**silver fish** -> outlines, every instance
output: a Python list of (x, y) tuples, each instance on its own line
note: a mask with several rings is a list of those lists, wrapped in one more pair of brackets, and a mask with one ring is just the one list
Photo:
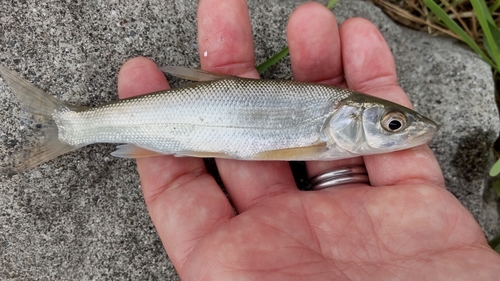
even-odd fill
[(36, 147), (20, 156), (9, 170), (21, 171), (35, 166), (74, 149), (95, 143), (124, 143), (112, 155), (120, 157), (145, 157), (168, 154), (177, 156), (214, 157), (247, 160), (332, 160), (401, 150), (423, 144), (430, 140), (438, 129), (438, 125), (431, 120), (412, 110), (394, 103), (350, 90), (325, 85), (293, 81), (248, 79), (179, 67), (164, 67), (159, 69), (175, 76), (199, 82), (185, 86), (114, 102), (93, 108), (76, 107), (54, 98), (1, 65), (0, 74), (26, 109), (42, 118), (45, 137)]

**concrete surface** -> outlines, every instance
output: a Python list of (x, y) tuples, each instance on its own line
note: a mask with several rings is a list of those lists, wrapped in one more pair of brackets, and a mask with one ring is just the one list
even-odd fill
[[(93, 145), (68, 154), (32, 170), (15, 176), (0, 176), (0, 280), (179, 280), (162, 247), (144, 205), (134, 161), (114, 158), (109, 155), (114, 149), (114, 145)], [(83, 105), (98, 105), (116, 98), (116, 78), (120, 65), (129, 58), (140, 55), (150, 57), (161, 65), (199, 66), (196, 41), (196, 1), (124, 1), (78, 0), (70, 1), (0, 1), (0, 63), (20, 73), (38, 86), (71, 103)], [(498, 117), (493, 98), (493, 84), (488, 66), (475, 55), (451, 40), (435, 38), (399, 27), (369, 3), (361, 1), (339, 1), (335, 11), (339, 20), (354, 16), (362, 16), (371, 20), (380, 28), (394, 52), (402, 85), (414, 102), (416, 109), (442, 124), (442, 129), (431, 144), (438, 157), (449, 188), (476, 217), (489, 237), (499, 231), (498, 208), (485, 188), (486, 173), (490, 165), (489, 147), (499, 129)], [(255, 0), (250, 3), (257, 58), (260, 62), (285, 47), (285, 27), (289, 14), (301, 1)], [(19, 108), (19, 104), (0, 79), (0, 162), (5, 164), (11, 152), (24, 146), (34, 124)], [(283, 78), (290, 77), (289, 60), (285, 61), (267, 71), (265, 77)]]

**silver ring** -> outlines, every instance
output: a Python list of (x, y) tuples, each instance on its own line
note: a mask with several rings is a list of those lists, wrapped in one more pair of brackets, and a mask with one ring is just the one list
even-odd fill
[(369, 179), (365, 166), (354, 166), (352, 167), (344, 167), (332, 169), (318, 175), (309, 179), (309, 190), (320, 190), (326, 188), (332, 187), (345, 184), (358, 183), (369, 183)]

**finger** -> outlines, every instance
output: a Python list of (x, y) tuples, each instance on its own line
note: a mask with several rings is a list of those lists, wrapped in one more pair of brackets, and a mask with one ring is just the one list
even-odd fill
[[(326, 8), (322, 4), (311, 2), (302, 5), (295, 10), (291, 16), (287, 28), (287, 36), (293, 73), (296, 80), (321, 83), (346, 87), (344, 77), (341, 53), (341, 47), (338, 27), (334, 15)], [(360, 156), (356, 158), (346, 159), (335, 161), (307, 161), (306, 165), (309, 176), (317, 175), (327, 170), (338, 167), (363, 165), (363, 160)]]
[(296, 80), (321, 83), (331, 85), (343, 86), (345, 83), (341, 55), (341, 47), (339, 37), (339, 32), (335, 18), (331, 11), (319, 3), (311, 2), (300, 6), (291, 14), (287, 27), (287, 37), (293, 74)]
[[(374, 25), (364, 19), (356, 18), (345, 21), (340, 28), (340, 35), (342, 47), (342, 55), (345, 75), (348, 87), (351, 89), (389, 100), (411, 108), (411, 102), (398, 84), (394, 60), (391, 52), (383, 37)], [(365, 156), (364, 160), (370, 177), (370, 181), (373, 186), (390, 185), (397, 183), (424, 182), (444, 186), (444, 180), (437, 161), (427, 145), (423, 145), (412, 149), (379, 155)]]
[[(177, 268), (181, 268), (183, 261), (200, 238), (213, 227), (226, 221), (234, 215), (230, 204), (212, 177), (207, 174), (202, 159), (194, 158), (178, 158), (171, 156), (159, 156), (161, 157), (141, 158), (137, 159), (138, 170), (141, 178), (142, 187), (147, 207), (153, 222), (168, 254), (173, 263)], [(167, 89), (169, 85), (164, 76), (157, 68), (155, 63), (145, 58), (134, 58), (125, 63), (121, 68), (118, 79), (118, 89), (120, 98), (124, 98)]]
[(156, 68), (158, 68), (154, 62), (144, 57), (139, 57), (128, 60), (121, 68), (118, 77), (118, 93), (120, 99), (128, 98), (148, 93), (169, 89), (171, 89), (163, 73)]
[[(258, 74), (255, 68), (253, 41), (248, 10), (245, 0), (200, 0), (198, 10), (198, 38), (201, 66), (205, 70), (251, 78), (258, 78)], [(267, 196), (289, 190), (296, 190), (295, 184), (291, 171), (287, 162), (257, 162), (217, 159), (217, 165), (224, 184), (234, 206), (239, 213), (243, 212)]]
[(198, 7), (198, 42), (201, 65), (203, 69), (215, 72), (250, 78), (258, 78), (258, 74), (255, 68), (254, 50), (252, 33), (247, 5), (244, 0), (200, 0)]

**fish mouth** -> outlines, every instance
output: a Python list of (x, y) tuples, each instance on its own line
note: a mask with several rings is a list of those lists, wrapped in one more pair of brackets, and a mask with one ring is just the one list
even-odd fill
[(429, 118), (425, 117), (424, 118), (426, 119), (422, 120), (427, 124), (428, 130), (434, 134), (435, 133), (439, 131), (440, 127), (441, 126)]
[(426, 117), (422, 116), (422, 120), (421, 118), (420, 123), (421, 133), (417, 134), (417, 138), (421, 140), (422, 143), (426, 143), (432, 139), (435, 134), (439, 131), (440, 127), (437, 123), (430, 119)]
[(408, 148), (427, 143), (433, 138), (435, 134), (439, 131), (440, 127), (437, 123), (432, 120), (431, 119), (419, 114), (418, 113), (415, 117), (413, 125), (414, 126), (412, 130), (413, 132), (408, 135), (409, 138), (407, 140)]
[(416, 113), (416, 115), (414, 117), (414, 121), (417, 122), (419, 128), (423, 129), (426, 132), (430, 132), (435, 133), (440, 130), (440, 125), (428, 117), (425, 116), (418, 113)]

